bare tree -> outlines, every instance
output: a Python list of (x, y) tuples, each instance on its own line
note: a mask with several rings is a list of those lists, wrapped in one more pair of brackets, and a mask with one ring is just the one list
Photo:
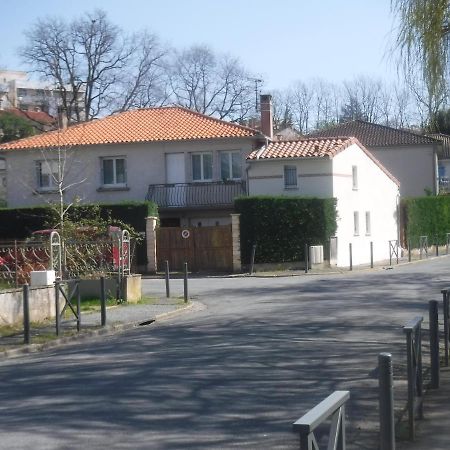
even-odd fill
[(170, 90), (168, 89), (167, 70), (167, 63), (166, 58), (168, 51), (159, 42), (158, 37), (145, 31), (136, 34), (132, 37), (131, 44), (132, 51), (127, 66), (127, 70), (123, 72), (112, 88), (111, 102), (115, 105), (114, 111), (123, 111), (133, 108), (160, 106), (165, 104), (168, 100), (170, 96)]
[(292, 102), (292, 113), (296, 127), (301, 134), (307, 134), (310, 130), (310, 118), (313, 105), (314, 92), (310, 84), (300, 81), (294, 84), (289, 97)]
[(32, 69), (54, 85), (57, 98), (63, 110), (67, 112), (68, 120), (76, 122), (93, 119), (99, 115), (136, 106), (146, 106), (155, 102), (156, 82), (161, 72), (160, 62), (165, 53), (160, 47), (156, 37), (144, 32), (128, 38), (118, 26), (110, 22), (105, 11), (96, 10), (68, 23), (61, 19), (51, 17), (38, 20), (26, 34), (27, 42), (20, 52), (24, 60)]
[(254, 87), (252, 78), (241, 65), (237, 59), (227, 56), (217, 55), (205, 46), (194, 46), (183, 51), (173, 53), (173, 61), (170, 68), (170, 81), (174, 99), (178, 104), (202, 113), (233, 121), (241, 121), (247, 118), (254, 110)]
[(376, 123), (379, 118), (379, 99), (380, 97), (382, 84), (380, 80), (376, 80), (368, 77), (360, 76), (349, 82), (344, 82), (344, 92), (345, 96), (343, 112), (343, 120), (350, 120), (361, 119), (369, 122)]

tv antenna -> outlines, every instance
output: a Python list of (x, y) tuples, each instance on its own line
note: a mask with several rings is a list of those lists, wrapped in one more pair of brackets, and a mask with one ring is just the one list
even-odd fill
[(249, 80), (254, 82), (255, 88), (255, 111), (258, 112), (259, 108), (259, 87), (263, 82), (263, 80), (258, 78), (254, 78), (250, 77)]

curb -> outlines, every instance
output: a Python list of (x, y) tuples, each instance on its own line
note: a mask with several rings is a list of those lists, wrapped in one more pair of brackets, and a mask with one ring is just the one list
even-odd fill
[[(68, 337), (62, 337), (45, 343), (24, 345), (23, 347), (7, 350), (0, 352), (0, 360), (3, 360), (20, 356), (42, 352), (49, 349), (60, 347), (66, 345), (79, 343), (87, 340), (90, 338), (105, 335), (114, 335), (139, 327), (142, 322), (123, 323), (115, 323), (96, 330), (82, 331), (79, 334)], [(159, 314), (148, 320), (156, 321), (163, 321), (179, 315), (184, 312), (192, 309), (196, 306), (201, 305), (197, 302), (191, 301), (188, 304), (174, 310)]]

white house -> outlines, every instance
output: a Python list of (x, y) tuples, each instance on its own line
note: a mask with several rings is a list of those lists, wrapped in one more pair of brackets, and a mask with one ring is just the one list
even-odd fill
[(428, 193), (438, 194), (438, 166), (437, 160), (441, 145), (440, 141), (433, 138), (408, 131), (368, 122), (361, 120), (355, 120), (336, 125), (324, 130), (313, 133), (310, 137), (334, 137), (339, 136), (356, 137), (373, 155), (400, 183), (400, 192), (402, 197), (417, 197), (424, 196)]
[(262, 136), (258, 131), (203, 115), (180, 107), (163, 107), (128, 111), (97, 120), (7, 143), (0, 144), (0, 180), (4, 181), (3, 193), (8, 207), (32, 206), (59, 201), (58, 190), (58, 181), (63, 179), (64, 197), (65, 202), (81, 201), (87, 203), (99, 202), (106, 203), (134, 200), (142, 201), (146, 199), (154, 201), (158, 204), (162, 226), (209, 226), (230, 224), (234, 197), (246, 194), (245, 157), (258, 146)]
[(389, 241), (398, 240), (398, 217), (399, 183), (372, 155), (356, 138), (310, 138), (290, 141), (269, 142), (261, 148), (252, 152), (247, 158), (249, 191), (250, 195), (285, 195), (308, 196), (326, 198), (336, 198), (338, 216), (336, 237), (331, 237), (337, 251), (332, 258), (338, 266), (350, 266), (350, 243), (352, 248), (352, 263), (356, 265), (370, 263), (370, 247), (372, 242), (374, 261), (389, 259)]

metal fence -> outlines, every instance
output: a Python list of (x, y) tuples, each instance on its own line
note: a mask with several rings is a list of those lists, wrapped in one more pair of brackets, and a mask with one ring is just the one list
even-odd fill
[(0, 244), (0, 280), (8, 284), (17, 286), (30, 282), (31, 271), (54, 270), (59, 278), (75, 279), (82, 277), (111, 273), (118, 274), (119, 279), (130, 273), (134, 246), (127, 231), (123, 230), (109, 238), (101, 239), (94, 241), (67, 241), (63, 243), (55, 237), (47, 241), (32, 242), (28, 241), (17, 241)]

